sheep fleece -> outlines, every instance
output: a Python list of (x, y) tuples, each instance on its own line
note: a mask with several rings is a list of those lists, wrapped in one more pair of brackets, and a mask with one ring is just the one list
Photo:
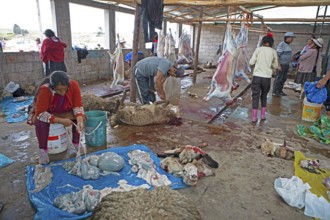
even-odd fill
[(91, 220), (96, 220), (100, 219), (104, 220), (108, 219), (137, 220), (200, 220), (202, 219), (195, 205), (187, 198), (176, 191), (172, 190), (168, 187), (158, 187), (153, 190), (148, 190), (140, 189), (127, 192), (114, 192), (105, 197), (98, 205), (95, 209)]

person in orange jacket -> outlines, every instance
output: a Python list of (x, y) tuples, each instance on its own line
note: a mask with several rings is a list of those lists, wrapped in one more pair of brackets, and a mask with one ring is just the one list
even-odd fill
[(50, 125), (55, 123), (62, 124), (66, 127), (72, 125), (72, 143), (75, 149), (68, 148), (75, 151), (79, 148), (80, 138), (80, 132), (82, 132), (84, 128), (85, 113), (84, 112), (81, 94), (79, 84), (75, 80), (69, 79), (66, 72), (60, 71), (54, 71), (50, 76), (44, 79), (44, 80), (38, 88), (34, 103), (34, 114), (35, 116), (30, 123), (35, 125), (35, 130), (39, 145), (39, 163), (44, 164), (49, 163), (49, 158), (47, 153), (48, 147), (47, 145)]

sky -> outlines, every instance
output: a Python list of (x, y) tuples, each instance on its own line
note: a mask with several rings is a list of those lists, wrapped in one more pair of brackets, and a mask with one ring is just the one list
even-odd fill
[[(25, 29), (38, 30), (39, 26), (38, 24), (36, 0), (0, 0), (6, 2), (2, 5), (2, 9), (0, 15), (0, 28), (7, 28), (12, 29), (14, 24), (18, 24), (21, 28)], [(73, 32), (79, 32), (83, 31), (92, 32), (97, 32), (100, 26), (104, 28), (104, 15), (103, 10), (74, 4), (70, 4), (71, 26)], [(304, 7), (294, 8), (282, 7), (266, 10), (268, 11), (258, 11), (255, 13), (262, 15), (266, 18), (276, 18), (280, 17), (287, 18), (293, 17), (298, 18), (315, 18), (316, 14), (316, 6), (314, 7)], [(50, 0), (39, 0), (42, 20), (42, 29), (53, 28), (50, 10)], [(118, 18), (116, 23), (119, 32), (125, 31), (132, 35), (132, 33), (134, 22), (134, 16), (129, 14), (128, 18), (122, 19), (122, 17)], [(122, 14), (121, 12), (116, 14)]]
[[(37, 14), (37, 7), (36, 0), (0, 0), (6, 3), (2, 4), (2, 9), (0, 13), (0, 29), (5, 28), (12, 29), (14, 24), (18, 24), (22, 29), (33, 30), (38, 30), (39, 26)], [(102, 9), (93, 8), (76, 4), (70, 3), (71, 26), (72, 32), (98, 32), (100, 26), (104, 31), (104, 13)], [(291, 7), (282, 7), (260, 11), (256, 11), (256, 13), (262, 15), (266, 18), (292, 17), (299, 18), (315, 18), (316, 14), (316, 6), (312, 7), (301, 7), (297, 8)], [(117, 33), (120, 33), (125, 36), (133, 35), (134, 25), (134, 15), (130, 15), (117, 12), (116, 21)], [(54, 29), (51, 18), (50, 0), (39, 0), (41, 17), (42, 19), (42, 30), (49, 29), (47, 28)], [(168, 27), (174, 24), (169, 23)]]

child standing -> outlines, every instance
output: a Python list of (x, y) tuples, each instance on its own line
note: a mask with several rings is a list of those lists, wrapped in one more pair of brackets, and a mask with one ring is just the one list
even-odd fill
[(274, 41), (272, 34), (268, 34), (262, 38), (261, 47), (256, 48), (249, 62), (249, 63), (253, 68), (253, 76), (251, 88), (252, 92), (252, 122), (254, 123), (258, 121), (257, 116), (259, 105), (259, 98), (261, 102), (261, 120), (265, 120), (266, 109), (267, 101), (267, 95), (270, 90), (271, 84), (271, 79), (273, 71), (278, 67), (278, 57), (276, 51), (272, 48)]

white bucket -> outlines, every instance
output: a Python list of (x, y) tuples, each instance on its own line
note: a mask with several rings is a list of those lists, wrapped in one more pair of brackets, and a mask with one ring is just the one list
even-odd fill
[(48, 139), (48, 154), (55, 154), (63, 152), (67, 150), (68, 144), (68, 139), (66, 130), (63, 124), (50, 124), (49, 134)]

